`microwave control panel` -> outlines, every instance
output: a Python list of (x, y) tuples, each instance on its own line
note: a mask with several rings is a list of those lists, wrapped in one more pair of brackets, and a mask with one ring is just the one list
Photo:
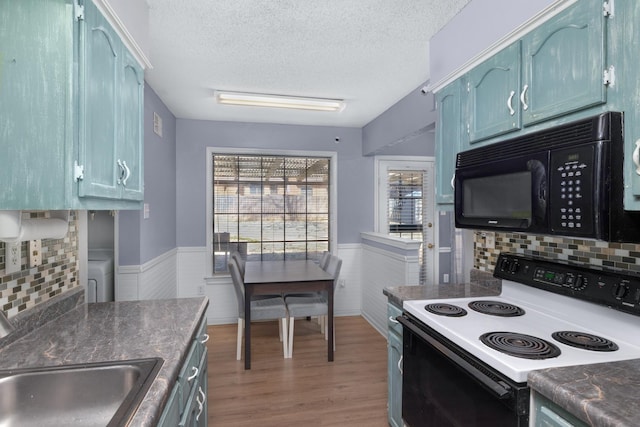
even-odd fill
[(594, 229), (594, 204), (593, 195), (595, 160), (595, 145), (584, 145), (571, 149), (551, 151), (550, 160), (549, 182), (550, 194), (550, 221), (551, 231), (560, 232), (567, 235), (590, 235)]

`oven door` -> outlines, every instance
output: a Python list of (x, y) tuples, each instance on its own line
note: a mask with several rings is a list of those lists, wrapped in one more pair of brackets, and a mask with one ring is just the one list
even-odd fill
[(528, 425), (529, 397), (529, 390), (525, 384), (515, 382), (501, 375), (445, 339), (408, 314), (396, 318), (403, 326), (403, 352), (402, 418), (409, 427), (429, 426), (454, 427), (516, 426), (523, 427)]

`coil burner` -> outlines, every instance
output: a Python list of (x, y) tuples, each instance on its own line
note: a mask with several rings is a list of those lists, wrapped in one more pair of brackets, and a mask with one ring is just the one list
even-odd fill
[(512, 356), (529, 359), (545, 359), (557, 357), (561, 354), (560, 349), (552, 343), (537, 337), (519, 333), (505, 332), (490, 332), (479, 336), (482, 343), (493, 349)]
[(608, 339), (595, 335), (583, 332), (569, 331), (560, 331), (552, 333), (552, 337), (559, 342), (566, 345), (587, 350), (606, 352), (618, 350), (618, 346), (612, 341)]
[(455, 305), (444, 303), (433, 303), (427, 304), (424, 308), (429, 312), (438, 315), (452, 317), (461, 317), (466, 315), (467, 311), (463, 308)]

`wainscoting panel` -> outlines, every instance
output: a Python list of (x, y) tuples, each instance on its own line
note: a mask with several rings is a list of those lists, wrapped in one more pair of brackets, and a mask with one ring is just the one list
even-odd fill
[(141, 300), (174, 298), (178, 297), (177, 286), (177, 259), (176, 261), (177, 250), (172, 250), (140, 266), (121, 266), (118, 268), (115, 295), (116, 301), (133, 300)]
[(419, 262), (416, 249), (408, 249), (406, 254), (398, 253), (397, 247), (389, 246), (387, 248), (373, 241), (369, 245), (369, 241), (363, 234), (362, 257), (363, 282), (362, 287), (362, 315), (382, 334), (386, 337), (387, 333), (387, 298), (383, 293), (383, 289), (390, 286), (409, 285), (418, 285)]

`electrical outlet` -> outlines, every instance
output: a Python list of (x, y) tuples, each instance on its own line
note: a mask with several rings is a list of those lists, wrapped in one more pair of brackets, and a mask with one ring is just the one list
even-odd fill
[(21, 242), (14, 243), (5, 243), (5, 273), (9, 274), (17, 272), (21, 270)]
[(345, 288), (346, 284), (346, 280), (344, 279), (339, 279), (338, 282), (339, 287), (341, 288)]
[(197, 289), (198, 293), (198, 295), (205, 295), (204, 285), (199, 285)]
[(444, 275), (443, 273), (443, 283), (449, 283), (449, 274), (445, 273)]
[(29, 263), (31, 268), (36, 267), (42, 264), (41, 240), (29, 240)]

